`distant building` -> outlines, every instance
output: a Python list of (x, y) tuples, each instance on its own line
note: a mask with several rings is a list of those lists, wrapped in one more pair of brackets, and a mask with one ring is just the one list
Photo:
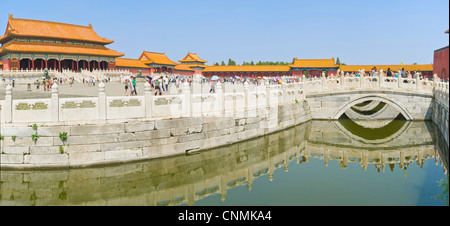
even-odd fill
[(294, 58), (294, 62), (290, 67), (294, 76), (300, 76), (304, 75), (307, 77), (319, 77), (323, 74), (326, 76), (336, 75), (339, 67), (340, 66), (335, 64), (335, 60), (334, 58), (328, 59), (300, 59)]
[(150, 67), (150, 74), (157, 73), (174, 73), (175, 67), (177, 64), (168, 58), (165, 54), (166, 53), (159, 53), (155, 52), (143, 51), (143, 52), (139, 58), (139, 60), (143, 62), (146, 65)]
[(181, 64), (177, 65), (175, 69), (181, 73), (178, 74), (183, 74), (187, 73), (184, 71), (189, 71), (188, 75), (192, 70), (192, 74), (197, 74), (201, 75), (203, 70), (206, 66), (205, 63), (208, 62), (204, 60), (199, 57), (196, 53), (192, 53), (188, 52), (186, 56), (182, 59), (177, 61), (181, 62)]
[(134, 74), (138, 74), (140, 70), (143, 76), (150, 75), (150, 67), (143, 63), (145, 62), (142, 61), (137, 59), (121, 58), (116, 58), (116, 68), (119, 69), (129, 70), (130, 72)]
[[(433, 64), (434, 65), (433, 74), (437, 74), (439, 78), (449, 80), (449, 45), (445, 47), (441, 48), (434, 51)], [(444, 32), (448, 35), (449, 31), (450, 30), (448, 30)]]

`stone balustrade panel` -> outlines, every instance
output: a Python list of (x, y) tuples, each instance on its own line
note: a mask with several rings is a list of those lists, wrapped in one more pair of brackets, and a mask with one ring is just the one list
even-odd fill
[(180, 117), (187, 114), (186, 110), (187, 112), (185, 97), (184, 95), (166, 95), (162, 96), (151, 96), (151, 106), (152, 110), (151, 115), (156, 118), (161, 117), (167, 118)]
[(144, 97), (140, 96), (129, 96), (127, 97), (107, 97), (107, 104), (106, 108), (107, 119), (122, 119), (141, 118), (145, 118), (145, 102)]
[(192, 108), (192, 116), (210, 116), (217, 115), (219, 112), (220, 107), (219, 104), (218, 94), (214, 93), (209, 93), (211, 94), (192, 94), (191, 104)]
[(12, 122), (47, 122), (52, 120), (52, 115), (51, 108), (52, 106), (51, 99), (28, 99), (24, 100), (12, 100)]
[(98, 97), (89, 97), (85, 98), (59, 98), (59, 121), (71, 121), (86, 120), (90, 121), (99, 119), (98, 101)]

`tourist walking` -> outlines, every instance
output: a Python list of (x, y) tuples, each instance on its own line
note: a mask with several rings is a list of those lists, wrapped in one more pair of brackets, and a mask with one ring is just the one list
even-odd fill
[(406, 78), (407, 76), (406, 71), (405, 73), (404, 68), (402, 68), (401, 71), (401, 75), (399, 75), (403, 78)]
[(392, 72), (389, 67), (387, 70), (387, 77), (392, 77)]
[(215, 83), (216, 83), (213, 79), (211, 82), (211, 88), (209, 92), (209, 93), (213, 92), (211, 93), (215, 93)]
[(158, 92), (160, 96), (161, 94), (162, 96), (161, 88), (162, 84), (162, 80), (161, 77), (155, 80), (155, 93), (154, 95), (156, 96)]
[(133, 76), (132, 81), (133, 91), (135, 95), (137, 95), (136, 86), (136, 78), (134, 77)]
[(168, 91), (168, 88), (169, 80), (167, 76), (166, 75), (163, 79), (164, 87), (163, 87), (166, 92)]
[(130, 93), (131, 96), (135, 95), (134, 94), (134, 86), (132, 84), (132, 79), (129, 83)]
[(129, 90), (128, 83), (128, 79), (126, 79), (125, 82), (125, 87), (124, 94), (125, 96), (129, 96), (129, 93), (128, 88)]

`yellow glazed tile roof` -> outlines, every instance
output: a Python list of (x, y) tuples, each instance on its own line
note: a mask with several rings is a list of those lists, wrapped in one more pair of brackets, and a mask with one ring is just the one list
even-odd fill
[(174, 66), (178, 64), (174, 62), (169, 59), (165, 54), (166, 53), (160, 53), (144, 51), (143, 52), (139, 58), (139, 60), (143, 61), (146, 64), (154, 63), (155, 64), (172, 65)]
[(91, 24), (88, 26), (75, 25), (63, 23), (36, 20), (24, 19), (13, 18), (12, 15), (9, 15), (8, 23), (6, 31), (4, 35), (0, 37), (0, 43), (6, 38), (10, 36), (35, 37), (52, 38), (83, 41), (106, 44), (112, 43), (114, 40), (107, 39), (99, 36), (93, 29)]
[(186, 65), (192, 68), (194, 67), (198, 67), (205, 68), (207, 67), (207, 65), (197, 64), (183, 64)]
[(136, 59), (122, 58), (116, 58), (115, 60), (117, 68), (118, 67), (124, 67), (141, 68), (150, 68), (150, 67), (146, 65), (141, 61)]
[(0, 61), (0, 66), (3, 65), (2, 61), (1, 63)]
[(182, 62), (200, 62), (204, 63), (208, 62), (200, 58), (197, 54), (188, 52), (188, 54), (182, 59), (177, 61)]
[(202, 71), (205, 72), (286, 72), (290, 70), (290, 67), (287, 65), (235, 65), (231, 66), (208, 66)]
[(15, 42), (12, 42), (5, 45), (0, 48), (0, 53), (7, 52), (28, 52), (51, 53), (67, 54), (88, 55), (102, 56), (119, 57), (125, 54), (103, 47), (90, 47), (78, 46), (62, 44), (53, 44), (41, 43), (37, 44), (33, 43)]
[(335, 64), (335, 60), (334, 58), (328, 59), (299, 59), (295, 58), (294, 61), (294, 63), (289, 67), (302, 68), (324, 68), (337, 67), (339, 66)]
[(419, 71), (417, 70), (424, 71), (433, 71), (433, 65), (431, 64), (418, 64), (416, 65), (366, 65), (341, 65), (339, 69), (339, 70), (344, 71), (352, 71), (354, 72), (363, 69), (366, 71), (370, 71), (373, 69), (372, 68), (376, 67), (377, 72), (381, 69), (386, 72), (389, 67), (392, 71), (397, 71), (402, 69), (400, 68), (404, 68), (405, 71)]
[(190, 65), (184, 64), (179, 64), (175, 66), (175, 70), (191, 71), (195, 71), (193, 69), (188, 66)]

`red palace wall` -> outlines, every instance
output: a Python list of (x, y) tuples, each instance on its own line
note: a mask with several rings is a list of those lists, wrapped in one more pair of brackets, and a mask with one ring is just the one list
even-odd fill
[[(2, 70), (10, 70), (10, 60), (8, 59), (1, 61), (3, 65), (2, 68), (3, 66)], [(0, 67), (1, 69), (1, 65)]]
[(449, 78), (449, 46), (439, 49), (434, 52), (433, 67), (433, 74), (437, 74), (439, 78), (448, 80)]
[(192, 76), (194, 73), (194, 71), (187, 71), (179, 70), (175, 70), (175, 74), (178, 74), (182, 76)]

